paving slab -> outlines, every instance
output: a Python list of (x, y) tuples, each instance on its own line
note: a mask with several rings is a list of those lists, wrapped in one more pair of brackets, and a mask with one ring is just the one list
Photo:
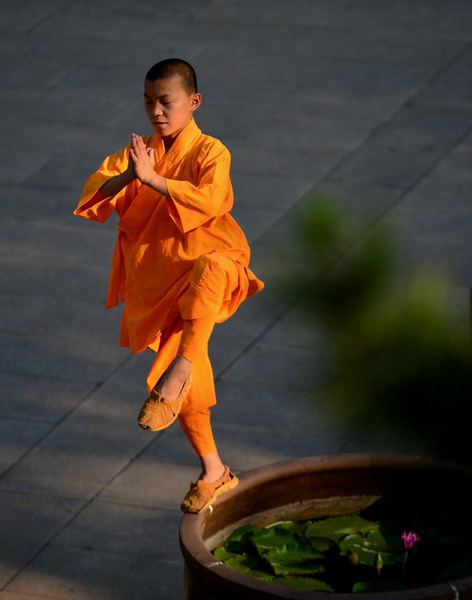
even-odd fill
[(48, 336), (37, 335), (18, 332), (4, 332), (0, 338), (0, 347), (3, 358), (2, 371), (13, 374), (22, 373), (28, 376), (43, 376), (68, 380), (74, 380), (78, 379), (88, 382), (98, 382), (115, 369), (127, 358), (127, 352), (115, 344), (97, 341), (94, 347), (94, 359), (91, 361), (91, 346), (87, 339), (80, 339), (65, 337), (63, 331), (58, 331)]
[(113, 248), (116, 232), (108, 228), (90, 227), (78, 228), (70, 222), (66, 223), (52, 223), (46, 220), (29, 221), (27, 228), (21, 219), (7, 219), (2, 222), (0, 230), (1, 237), (0, 250), (2, 254), (12, 253), (24, 256), (35, 255), (51, 257), (58, 256), (65, 260), (75, 258), (78, 254), (83, 264), (103, 265), (104, 268), (109, 267), (110, 263), (109, 251), (105, 252), (98, 250), (103, 247)]
[(28, 376), (24, 373), (9, 373), (1, 372), (2, 394), (0, 398), (0, 416), (17, 419), (25, 423), (37, 421), (54, 423), (60, 419), (77, 405), (94, 388), (95, 384), (79, 381), (68, 381), (63, 379), (40, 376)]
[(409, 257), (418, 266), (422, 266), (442, 268), (456, 284), (471, 288), (472, 276), (472, 266), (469, 258), (470, 222), (472, 211), (470, 200), (470, 174), (467, 166), (470, 158), (472, 134), (470, 130), (451, 150), (445, 158), (432, 169), (406, 197), (386, 214), (382, 220), (392, 226), (402, 241), (404, 255)]
[(128, 600), (136, 596), (136, 591), (139, 590), (139, 598), (143, 600), (152, 600), (156, 598), (181, 599), (183, 592), (183, 564), (144, 556), (138, 556), (128, 553), (109, 552), (54, 546), (50, 546), (33, 561), (7, 586), (6, 591), (43, 595), (70, 600)]
[(26, 418), (18, 421), (10, 418), (0, 418), (0, 438), (2, 441), (2, 452), (0, 458), (0, 475), (19, 460), (24, 454), (44, 436), (47, 434), (51, 427), (51, 424), (40, 422), (27, 423)]
[[(239, 382), (250, 381), (256, 384), (264, 385), (270, 383), (274, 388), (284, 390), (306, 390), (311, 391), (323, 385), (326, 361), (326, 356), (323, 351), (293, 346), (288, 346), (281, 347), (277, 344), (269, 344), (265, 341), (254, 344), (246, 353), (233, 363), (231, 369), (227, 371), (220, 377), (221, 381)], [(312, 372), (316, 364), (316, 375)]]
[[(412, 9), (408, 7), (408, 0), (389, 2), (387, 6), (369, 0), (353, 5), (347, 0), (337, 0), (328, 4), (321, 2), (310, 2), (310, 0), (294, 0), (290, 5), (282, 2), (272, 3), (266, 2), (267, 11), (264, 22), (273, 26), (281, 24), (302, 25), (309, 24), (352, 32), (359, 36), (372, 35), (408, 39), (414, 35), (424, 39), (430, 38), (430, 27), (434, 28), (437, 38), (460, 36), (463, 40), (468, 40), (470, 33), (465, 23), (458, 23), (457, 19), (450, 14), (446, 15), (440, 2), (427, 3), (421, 2)], [(256, 6), (249, 0), (233, 0), (226, 2), (214, 0), (197, 16), (218, 21), (228, 21), (247, 24), (249, 27), (260, 14), (261, 6)], [(459, 0), (454, 4), (459, 9), (464, 9), (464, 0)]]
[(347, 56), (351, 60), (401, 64), (424, 64), (429, 63), (433, 65), (442, 64), (464, 46), (464, 42), (454, 36), (441, 37), (440, 39), (419, 33), (414, 40), (404, 39), (399, 43), (397, 38), (387, 30), (380, 31), (366, 28), (351, 30), (339, 26), (339, 29), (334, 22), (325, 27), (314, 24), (307, 27), (294, 43), (293, 52), (300, 53), (323, 58), (327, 60), (345, 60)]
[(61, 0), (25, 0), (20, 6), (13, 0), (5, 0), (2, 4), (2, 29), (9, 32), (14, 31), (27, 32), (32, 28), (57, 10), (63, 3)]
[(142, 398), (133, 398), (134, 389), (123, 382), (105, 382), (92, 393), (55, 428), (0, 480), (0, 489), (8, 489), (39, 492), (46, 492), (88, 500), (112, 479), (138, 453), (150, 442), (150, 438), (136, 425), (136, 417), (142, 402)]
[[(51, 224), (64, 223), (74, 223), (78, 221), (83, 221), (84, 225), (92, 225), (84, 220), (72, 215), (78, 200), (77, 196), (79, 189), (70, 190), (68, 179), (65, 186), (55, 185), (55, 179), (47, 182), (43, 185), (35, 185), (26, 183), (20, 184), (0, 185), (0, 191), (3, 199), (0, 209), (1, 219), (19, 219), (23, 223), (38, 220), (46, 221)], [(111, 217), (108, 222), (100, 225), (102, 229), (116, 227), (115, 221)], [(89, 168), (83, 169), (92, 172), (98, 167), (97, 161), (93, 161)], [(77, 171), (73, 177), (77, 177)], [(76, 171), (77, 165), (73, 167)], [(81, 190), (83, 181), (81, 181)]]
[[(92, 306), (96, 306), (98, 311), (104, 307), (110, 268), (106, 266), (93, 263), (81, 264), (80, 259), (67, 261), (57, 256), (46, 256), (36, 255), (22, 256), (21, 254), (9, 253), (2, 257), (0, 265), (0, 290), (8, 294), (30, 294), (32, 289), (38, 295), (56, 300), (60, 299), (65, 303), (78, 299)], [(110, 259), (113, 251), (110, 247)]]
[(418, 105), (441, 107), (452, 110), (457, 109), (463, 109), (470, 110), (472, 106), (472, 94), (471, 90), (472, 76), (472, 68), (471, 64), (472, 50), (471, 42), (458, 48), (453, 60), (447, 63), (445, 68), (436, 76), (430, 81), (428, 87), (422, 91), (421, 97), (414, 100)]
[(7, 517), (0, 520), (0, 530), (2, 542), (0, 568), (0, 585), (2, 589), (49, 541), (73, 516), (80, 506), (80, 502), (69, 498), (61, 498), (48, 494), (30, 494), (2, 491), (0, 495), (1, 514)]
[[(161, 448), (160, 443), (165, 444), (165, 439), (159, 439), (159, 444), (152, 444), (154, 452), (145, 453), (125, 469), (101, 492), (100, 497), (105, 500), (115, 502), (169, 510), (178, 510), (181, 502), (188, 490), (191, 481), (195, 481), (200, 471), (193, 458), (188, 451), (183, 450), (183, 443), (181, 448), (188, 456), (187, 464), (178, 461), (164, 460), (164, 452), (160, 452)], [(182, 439), (183, 433), (176, 431)], [(180, 444), (185, 440), (181, 439)]]
[(329, 175), (331, 179), (347, 180), (353, 183), (388, 183), (407, 188), (450, 149), (470, 129), (471, 113), (466, 111), (455, 112), (448, 110), (442, 115), (437, 114), (440, 109), (420, 110), (415, 107), (407, 107), (383, 126), (379, 127), (366, 145), (364, 151), (358, 153)]
[(30, 298), (14, 293), (0, 292), (0, 302), (2, 303), (3, 311), (0, 316), (0, 328), (5, 332), (20, 332), (40, 336), (65, 335), (72, 338), (87, 337), (90, 348), (94, 347), (95, 342), (116, 345), (118, 340), (121, 315), (121, 310), (106, 310), (103, 306), (90, 304), (79, 300), (65, 302), (59, 297), (53, 298), (36, 294), (34, 302)]
[(103, 500), (99, 496), (84, 508), (73, 521), (61, 530), (51, 543), (53, 547), (76, 548), (109, 552), (131, 553), (137, 556), (144, 556), (157, 558), (167, 561), (179, 562), (181, 558), (179, 543), (179, 527), (181, 516), (180, 512), (176, 510), (165, 510), (128, 504), (124, 504)]
[[(212, 408), (212, 421), (217, 432), (219, 425), (235, 426), (244, 429), (249, 422), (254, 426), (275, 430), (276, 426), (280, 429), (276, 437), (281, 436), (284, 440), (297, 435), (306, 439), (318, 437), (324, 433), (335, 436), (340, 436), (344, 435), (340, 427), (317, 391), (297, 390), (287, 407), (289, 395), (288, 391), (271, 384), (259, 385), (249, 382), (238, 384), (219, 380), (216, 385), (218, 400), (217, 404)], [(289, 444), (284, 451), (290, 451)], [(297, 438), (292, 441), (297, 446)], [(300, 449), (294, 448), (294, 453)]]

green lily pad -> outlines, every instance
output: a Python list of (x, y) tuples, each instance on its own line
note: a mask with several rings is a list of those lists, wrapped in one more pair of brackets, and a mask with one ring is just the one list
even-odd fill
[(273, 570), (276, 575), (308, 575), (325, 572), (324, 561), (314, 561), (306, 561), (296, 564), (291, 564), (279, 563), (272, 560), (270, 564)]
[(238, 572), (264, 581), (272, 581), (273, 575), (258, 569), (256, 564), (251, 560), (251, 558), (244, 555), (236, 555), (225, 562), (225, 566), (226, 565)]
[(216, 559), (225, 562), (236, 555), (235, 553), (229, 552), (223, 547), (225, 546), (220, 546), (216, 548), (215, 548), (213, 552), (214, 555)]
[(266, 526), (264, 529), (267, 530), (274, 528), (286, 530), (298, 535), (303, 535), (304, 531), (306, 528), (307, 524), (306, 522), (286, 521), (277, 521)]
[(275, 526), (275, 527), (263, 529), (254, 534), (251, 539), (253, 544), (260, 550), (266, 548), (273, 548), (284, 545), (291, 544), (297, 544), (303, 540), (302, 536), (300, 536), (293, 531), (291, 531), (282, 527)]
[[(380, 550), (376, 544), (371, 541), (376, 537), (370, 537), (370, 534), (365, 537), (359, 534), (352, 534), (344, 537), (339, 543), (342, 556), (356, 555), (356, 563), (369, 566), (375, 567), (377, 563), (377, 552), (380, 552), (383, 565), (394, 565), (403, 561), (404, 552), (392, 552), (384, 550)], [(349, 561), (353, 562), (351, 557)]]
[(357, 533), (355, 533), (343, 537), (339, 542), (339, 546), (341, 550), (342, 554), (346, 554), (350, 550), (355, 547), (363, 547), (365, 539), (363, 536)]
[(333, 540), (329, 538), (321, 537), (310, 537), (309, 540), (310, 544), (314, 549), (324, 553), (332, 551), (339, 551), (339, 547), (337, 543)]
[(311, 560), (324, 560), (324, 553), (314, 549), (309, 543), (302, 543), (290, 545), (284, 545), (274, 548), (261, 550), (261, 554), (267, 561), (288, 564), (296, 564)]
[(352, 589), (352, 592), (359, 593), (385, 592), (392, 591), (402, 591), (408, 589), (405, 585), (400, 582), (396, 581), (392, 581), (372, 582), (365, 581), (355, 583)]
[(249, 540), (255, 532), (261, 531), (258, 527), (253, 525), (244, 525), (234, 530), (228, 538), (224, 546), (225, 549), (230, 552), (241, 553), (239, 552), (251, 551), (251, 546)]
[(312, 591), (334, 591), (333, 588), (326, 583), (322, 581), (313, 578), (301, 577), (285, 576), (287, 577), (277, 577), (272, 580), (272, 582), (282, 586), (291, 587), (296, 589)]
[(315, 522), (308, 526), (305, 532), (305, 537), (326, 537), (332, 539), (337, 542), (343, 537), (347, 535), (357, 533), (363, 531), (367, 532), (378, 527), (378, 523), (364, 519), (358, 512), (353, 514), (336, 517), (331, 517)]
[(388, 550), (390, 552), (395, 552), (402, 553), (404, 550), (401, 538), (401, 529), (394, 529), (383, 527), (368, 532), (366, 539), (367, 544), (375, 547), (380, 551)]

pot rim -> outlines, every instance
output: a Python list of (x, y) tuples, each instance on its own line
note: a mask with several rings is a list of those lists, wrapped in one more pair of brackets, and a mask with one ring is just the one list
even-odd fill
[[(472, 477), (472, 467), (426, 456), (403, 454), (381, 453), (350, 453), (348, 454), (331, 454), (315, 456), (307, 456), (275, 462), (250, 470), (238, 473), (239, 483), (235, 488), (217, 499), (215, 505), (223, 503), (230, 497), (234, 498), (251, 487), (264, 485), (268, 481), (283, 479), (295, 473), (299, 474), (328, 471), (346, 471), (360, 469), (416, 469), (454, 472)], [(292, 598), (296, 600), (312, 600), (315, 596), (321, 600), (344, 600), (351, 595), (361, 596), (353, 593), (319, 592), (299, 590), (261, 581), (238, 572), (216, 560), (205, 544), (202, 536), (206, 519), (211, 513), (207, 510), (200, 514), (183, 513), (179, 530), (180, 545), (186, 564), (190, 564), (203, 580), (211, 581), (217, 585), (222, 579), (229, 580), (234, 584), (240, 585), (243, 593), (244, 588), (269, 594), (267, 598)], [(389, 600), (425, 597), (433, 598), (450, 595), (451, 599), (458, 598), (462, 589), (472, 589), (472, 576), (421, 588), (414, 588), (400, 592), (376, 592), (367, 594), (370, 600)]]

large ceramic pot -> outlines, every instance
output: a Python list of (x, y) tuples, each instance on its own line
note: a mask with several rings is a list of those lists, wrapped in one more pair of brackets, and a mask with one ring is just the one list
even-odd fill
[(223, 543), (232, 531), (241, 525), (250, 523), (262, 526), (280, 520), (298, 520), (347, 513), (380, 503), (391, 506), (435, 509), (442, 515), (446, 511), (459, 517), (463, 514), (465, 527), (470, 528), (472, 470), (465, 467), (421, 457), (402, 455), (385, 455), (341, 454), (315, 457), (307, 457), (279, 462), (240, 474), (240, 485), (216, 501), (212, 513), (208, 510), (200, 515), (183, 515), (180, 531), (181, 548), (185, 561), (185, 600), (258, 600), (279, 598), (305, 600), (344, 600), (348, 597), (373, 600), (412, 600), (416, 599), (457, 600), (472, 599), (472, 576), (448, 583), (398, 592), (362, 594), (349, 594), (301, 591), (263, 582), (235, 571), (215, 559), (210, 550)]

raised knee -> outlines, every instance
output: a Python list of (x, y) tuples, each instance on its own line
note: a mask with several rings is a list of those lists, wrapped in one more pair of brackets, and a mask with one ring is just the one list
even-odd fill
[(193, 274), (192, 278), (194, 282), (208, 280), (206, 279), (221, 281), (225, 279), (225, 270), (224, 265), (222, 262), (222, 258), (215, 253), (207, 253), (199, 256), (196, 260), (193, 267)]
[(198, 270), (204, 270), (207, 268), (214, 270), (221, 269), (221, 260), (219, 256), (213, 252), (205, 253), (199, 256), (196, 260), (194, 266)]

